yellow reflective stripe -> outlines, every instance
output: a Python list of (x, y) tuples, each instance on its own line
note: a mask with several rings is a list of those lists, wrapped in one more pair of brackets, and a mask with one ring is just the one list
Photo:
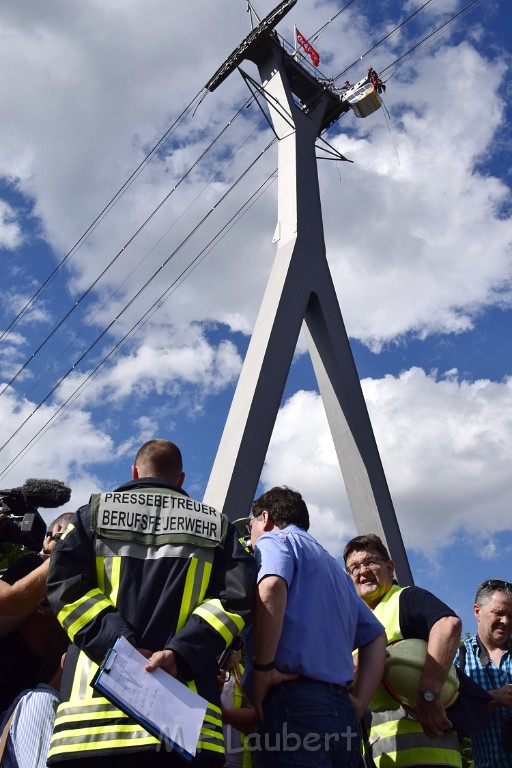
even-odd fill
[(399, 617), (400, 593), (408, 587), (400, 587), (394, 584), (374, 609), (374, 614), (384, 626), (386, 630), (387, 642), (389, 643), (403, 639), (401, 633)]
[(206, 710), (205, 719), (206, 720), (210, 719), (210, 721), (215, 722), (219, 721), (222, 725), (222, 709), (210, 702), (209, 702)]
[(96, 571), (98, 587), (103, 594), (111, 601), (114, 607), (117, 603), (118, 594), (120, 581), (121, 557), (119, 556), (106, 557), (98, 555), (96, 557)]
[(378, 768), (381, 764), (383, 768), (391, 765), (395, 768), (410, 768), (410, 766), (426, 764), (443, 766), (445, 768), (449, 766), (456, 767), (462, 766), (460, 751), (452, 750), (432, 750), (428, 747), (423, 750), (414, 749), (406, 750), (400, 750), (393, 752), (388, 752), (382, 755), (373, 757), (373, 761)]
[(206, 750), (217, 752), (223, 754), (225, 753), (225, 749), (223, 745), (217, 744), (207, 741), (199, 740), (197, 745), (197, 749)]
[(78, 656), (74, 674), (71, 695), (71, 700), (79, 700), (90, 695), (90, 690), (88, 687), (89, 676), (95, 673), (98, 667), (81, 651)]
[[(53, 734), (56, 739), (75, 738), (79, 738), (90, 735), (97, 736), (112, 734), (132, 734), (135, 736), (140, 735), (146, 737), (151, 735), (137, 723), (122, 725), (118, 724), (114, 725), (95, 726), (79, 728), (79, 731), (72, 729), (60, 731)], [(155, 737), (151, 737), (155, 743), (159, 743)]]
[(109, 719), (116, 718), (120, 719), (129, 717), (121, 711), (117, 709), (106, 709), (104, 710), (90, 711), (71, 714), (63, 714), (55, 718), (55, 727), (66, 723), (83, 722), (86, 716), (88, 720)]
[(106, 587), (105, 576), (106, 565), (105, 558), (100, 556), (96, 556), (96, 571), (97, 581), (98, 587), (103, 594), (107, 595), (108, 591)]
[(71, 531), (76, 527), (70, 523), (69, 523), (66, 528), (61, 534), (60, 532), (60, 540), (62, 540), (68, 536)]
[[(83, 728), (79, 730), (67, 731), (53, 734), (51, 748), (47, 757), (72, 752), (78, 754), (85, 752), (122, 747), (145, 745), (155, 746), (161, 744), (158, 740), (136, 725), (132, 726), (103, 726), (96, 728)], [(96, 737), (91, 739), (86, 737)]]
[(376, 726), (372, 724), (371, 728), (372, 732), (377, 730), (381, 737), (381, 738), (394, 737), (400, 734), (418, 733), (424, 735), (424, 732), (422, 727), (418, 721), (398, 717), (391, 720), (389, 720)]
[(209, 715), (207, 712), (204, 719), (205, 724), (206, 723), (210, 723), (216, 725), (220, 727), (222, 726), (222, 717), (217, 718), (212, 715)]
[(212, 567), (212, 563), (200, 560), (196, 557), (191, 557), (189, 563), (176, 631), (181, 630), (194, 610), (201, 602), (204, 598), (210, 579)]
[(198, 564), (197, 558), (192, 557), (189, 561), (184, 589), (182, 599), (179, 616), (177, 624), (176, 631), (181, 630), (185, 624), (192, 610), (191, 603), (196, 572)]
[(57, 618), (64, 628), (73, 642), (76, 634), (92, 620), (96, 616), (106, 609), (112, 607), (112, 604), (100, 590), (95, 588), (84, 595), (74, 602), (66, 605), (59, 611)]
[(238, 614), (230, 613), (223, 608), (220, 600), (216, 599), (207, 601), (198, 606), (194, 611), (195, 614), (200, 616), (214, 628), (224, 639), (228, 646), (244, 627), (244, 621)]
[(118, 595), (120, 583), (121, 559), (120, 555), (115, 557), (111, 558), (111, 584), (112, 588), (109, 597), (114, 606), (118, 605), (117, 604)]
[(203, 576), (202, 581), (200, 587), (200, 591), (199, 595), (198, 604), (203, 600), (209, 583), (213, 564), (212, 562), (203, 562)]
[(420, 724), (415, 720), (406, 719), (399, 714), (396, 718), (372, 726), (369, 731), (369, 739), (372, 744), (371, 755), (376, 766), (387, 766), (391, 759), (395, 768), (405, 768), (411, 765), (427, 764), (432, 765), (461, 766), (460, 755), (457, 749), (458, 743), (456, 734), (452, 731), (447, 731), (433, 743), (425, 734)]

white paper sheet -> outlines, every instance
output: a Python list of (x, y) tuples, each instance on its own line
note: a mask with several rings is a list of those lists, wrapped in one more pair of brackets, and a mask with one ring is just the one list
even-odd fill
[(208, 702), (163, 670), (159, 668), (152, 672), (145, 671), (144, 666), (149, 662), (123, 637), (119, 637), (107, 660), (94, 681), (94, 686), (121, 709), (130, 715), (155, 736), (175, 746), (189, 760), (195, 755), (200, 732)]

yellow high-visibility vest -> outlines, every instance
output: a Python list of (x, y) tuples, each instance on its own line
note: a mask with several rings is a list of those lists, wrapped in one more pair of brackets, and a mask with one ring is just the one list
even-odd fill
[[(370, 753), (377, 768), (406, 768), (419, 765), (439, 765), (460, 768), (462, 764), (457, 734), (453, 731), (447, 731), (440, 737), (432, 739), (426, 736), (413, 711), (402, 707), (387, 691), (381, 683), (370, 705), (371, 713), (368, 717), (368, 739), (364, 749)], [(374, 614), (385, 627), (388, 643), (403, 639), (399, 619), (399, 609), (400, 593), (408, 587), (401, 587), (394, 585), (374, 609)]]

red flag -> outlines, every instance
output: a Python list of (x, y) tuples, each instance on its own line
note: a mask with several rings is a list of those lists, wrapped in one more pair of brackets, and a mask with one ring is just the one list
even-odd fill
[(312, 46), (308, 41), (300, 32), (297, 27), (295, 28), (296, 34), (296, 40), (298, 45), (302, 46), (305, 51), (309, 55), (314, 66), (318, 66), (320, 61), (320, 57), (318, 53)]

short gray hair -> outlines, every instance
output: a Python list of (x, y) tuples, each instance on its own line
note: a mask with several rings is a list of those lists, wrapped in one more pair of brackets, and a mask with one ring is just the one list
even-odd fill
[(495, 592), (500, 592), (509, 599), (512, 599), (512, 584), (506, 581), (499, 579), (489, 579), (480, 584), (477, 589), (475, 599), (475, 604), (481, 607), (487, 604), (492, 598)]

